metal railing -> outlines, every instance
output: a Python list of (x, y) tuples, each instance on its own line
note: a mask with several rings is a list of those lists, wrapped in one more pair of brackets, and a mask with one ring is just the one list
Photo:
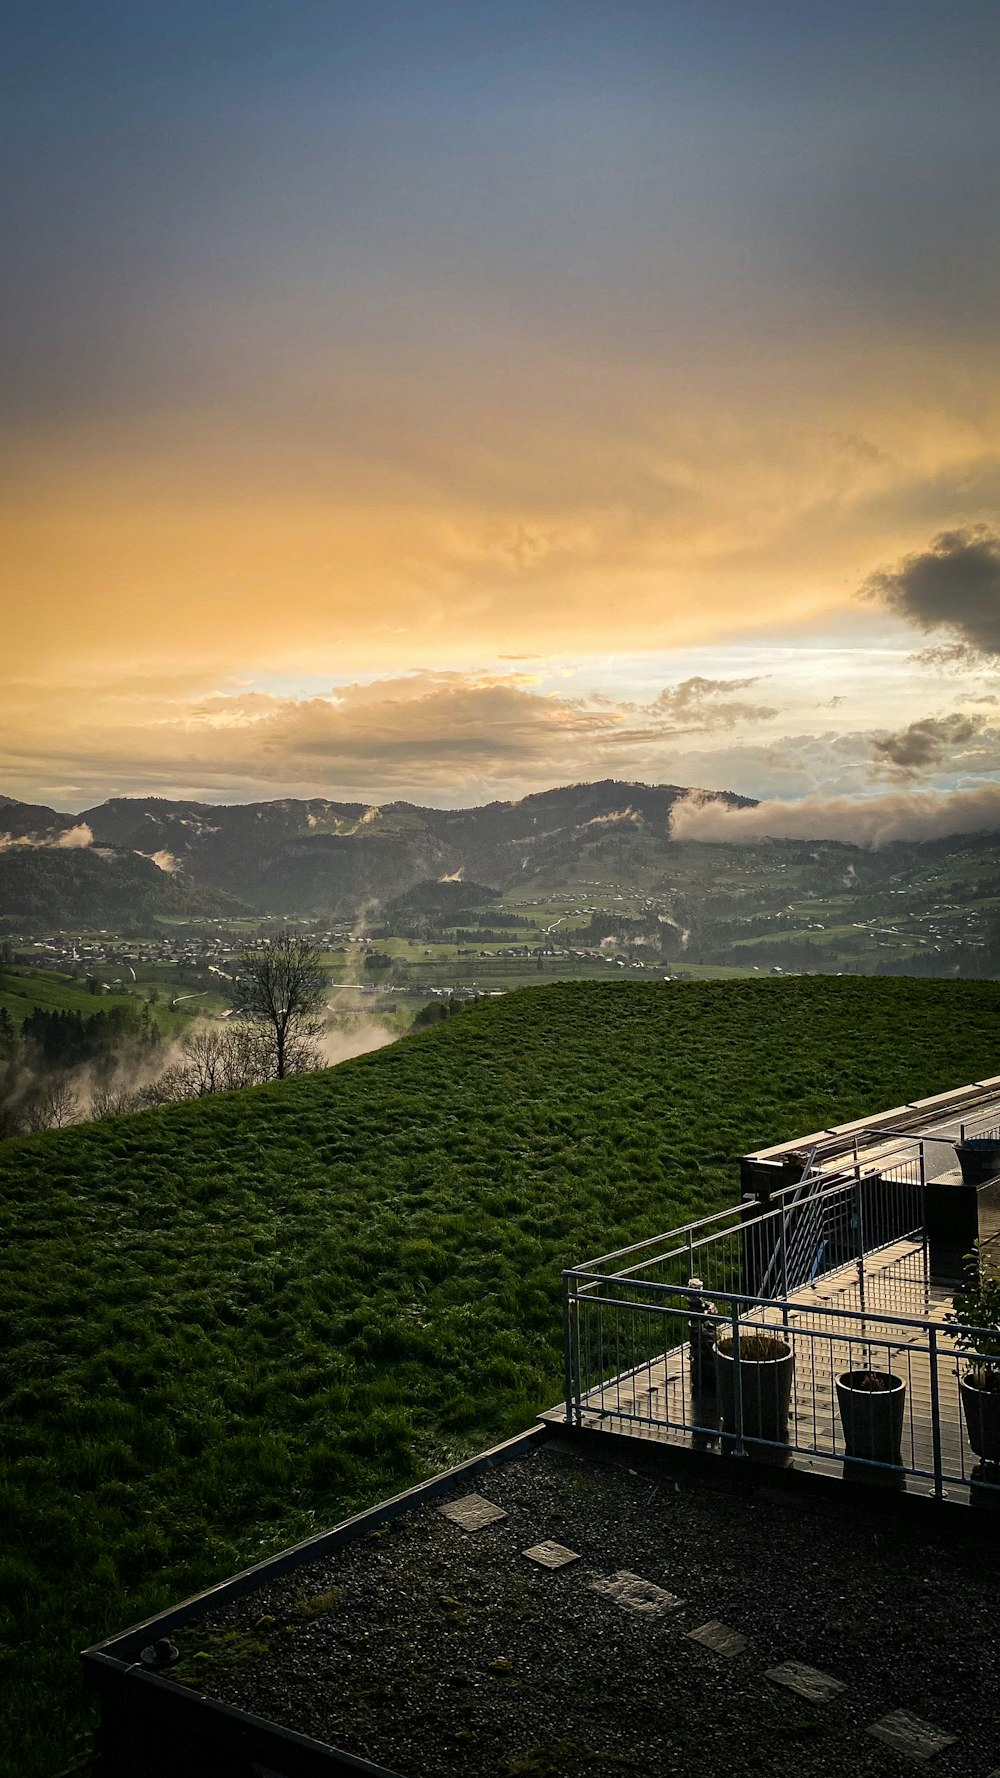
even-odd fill
[[(925, 1479), (936, 1496), (967, 1486), (1000, 1497), (1000, 1464), (977, 1457), (973, 1442), (999, 1456), (980, 1429), (971, 1443), (964, 1411), (985, 1412), (961, 1384), (990, 1332), (944, 1322), (940, 1293), (931, 1291), (922, 1196), (927, 1174), (924, 1138), (909, 1137), (864, 1156), (855, 1144), (847, 1168), (814, 1172), (810, 1155), (801, 1181), (772, 1194), (765, 1208), (749, 1200), (565, 1272), (565, 1411), (569, 1423), (676, 1436), (705, 1449), (796, 1457), (818, 1467), (848, 1463), (852, 1472)], [(890, 1373), (898, 1382), (868, 1395), (860, 1408), (842, 1378), (856, 1371)], [(892, 1449), (856, 1436), (866, 1413), (873, 1429), (879, 1416), (900, 1421)], [(756, 1338), (782, 1341), (788, 1356), (763, 1367), (752, 1358)], [(761, 1390), (788, 1388), (784, 1414), (762, 1418)], [(892, 1395), (894, 1406), (871, 1404), (877, 1393)]]
[[(1000, 1462), (988, 1462), (973, 1449), (972, 1437), (983, 1445), (981, 1392), (970, 1401), (974, 1430), (970, 1438), (962, 1380), (977, 1363), (990, 1363), (988, 1330), (885, 1311), (718, 1293), (708, 1305), (702, 1291), (635, 1279), (622, 1290), (619, 1279), (569, 1271), (565, 1275), (567, 1311), (567, 1419), (573, 1424), (643, 1435), (667, 1431), (700, 1449), (789, 1460), (793, 1455), (820, 1470), (847, 1466), (846, 1472), (894, 1480), (917, 1479), (939, 1498), (964, 1487), (1000, 1501)], [(875, 1371), (897, 1379), (896, 1428), (880, 1432), (881, 1397), (851, 1395), (844, 1412), (842, 1378)], [(760, 1340), (783, 1347), (785, 1356), (756, 1362)], [(719, 1346), (728, 1377), (717, 1375)]]
[(789, 1187), (773, 1196), (770, 1208), (761, 1210), (755, 1201), (739, 1204), (573, 1269), (584, 1290), (588, 1275), (610, 1277), (622, 1284), (646, 1281), (682, 1286), (697, 1275), (708, 1291), (744, 1291), (756, 1297), (784, 1296), (853, 1260), (860, 1263), (867, 1254), (913, 1234), (923, 1241), (920, 1160), (904, 1159), (885, 1169), (855, 1178), (854, 1173), (831, 1179), (800, 1196), (798, 1187)]

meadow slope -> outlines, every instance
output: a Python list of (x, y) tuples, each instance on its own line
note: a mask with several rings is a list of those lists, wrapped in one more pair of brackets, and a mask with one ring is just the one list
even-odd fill
[(10, 1698), (0, 1768), (32, 1777), (53, 1771), (86, 1744), (89, 1720), (74, 1659), (79, 1647), (527, 1422), (560, 1394), (560, 1267), (734, 1198), (737, 1156), (747, 1149), (1000, 1071), (1000, 983), (802, 978), (780, 982), (564, 984), (521, 991), (318, 1076), (9, 1143), (0, 1148), (0, 1433), (2, 1437), (0, 1669)]

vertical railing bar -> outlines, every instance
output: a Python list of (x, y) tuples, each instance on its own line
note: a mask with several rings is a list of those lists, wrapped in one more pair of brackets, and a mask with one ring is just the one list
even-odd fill
[(932, 1323), (929, 1330), (928, 1346), (930, 1381), (934, 1485), (935, 1496), (940, 1500), (944, 1495), (942, 1465), (937, 1332), (936, 1326)]
[(571, 1309), (572, 1293), (571, 1288), (573, 1281), (568, 1271), (563, 1271), (563, 1358), (564, 1392), (567, 1425), (573, 1423), (573, 1398), (574, 1394), (571, 1337)]
[(605, 1310), (604, 1303), (599, 1303), (598, 1308), (596, 1335), (597, 1352), (598, 1380), (601, 1390), (602, 1409), (604, 1405), (604, 1381), (605, 1377), (604, 1354), (604, 1318)]
[(598, 1312), (591, 1298), (580, 1298), (576, 1327), (576, 1347), (580, 1382), (579, 1387), (579, 1397), (581, 1421), (583, 1417), (584, 1407), (592, 1387), (592, 1380), (588, 1358), (588, 1332), (591, 1314)]
[(740, 1324), (739, 1309), (737, 1303), (731, 1303), (731, 1312), (733, 1347), (734, 1418), (735, 1454), (744, 1455), (743, 1428), (743, 1408), (740, 1348)]
[(866, 1302), (864, 1256), (864, 1231), (862, 1204), (863, 1182), (859, 1181), (855, 1189), (855, 1212), (858, 1285), (863, 1331), (865, 1326), (865, 1308)]

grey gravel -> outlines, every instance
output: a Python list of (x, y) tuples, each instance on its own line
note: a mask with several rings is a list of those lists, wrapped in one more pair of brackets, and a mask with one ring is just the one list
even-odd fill
[[(851, 1500), (786, 1503), (694, 1478), (681, 1486), (667, 1474), (600, 1465), (561, 1440), (483, 1476), (488, 1496), (509, 1515), (483, 1535), (467, 1536), (430, 1504), (215, 1611), (186, 1635), (189, 1649), (216, 1629), (243, 1630), (251, 1654), (242, 1664), (205, 1661), (198, 1668), (205, 1692), (413, 1778), (624, 1778), (779, 1774), (802, 1778), (901, 1778), (900, 1752), (867, 1730), (896, 1710), (918, 1711), (961, 1739), (935, 1756), (940, 1778), (983, 1778), (998, 1762), (995, 1661), (1000, 1571), (998, 1539), (939, 1544)], [(654, 1618), (615, 1608), (591, 1584), (625, 1570), (687, 1600), (686, 1609)], [(837, 1675), (848, 1689), (818, 1706), (767, 1683), (765, 1670), (793, 1659)], [(750, 1637), (750, 1648), (738, 1661), (712, 1659), (687, 1631), (712, 1620)], [(523, 1550), (548, 1539), (580, 1552), (580, 1561), (549, 1573), (524, 1561)]]

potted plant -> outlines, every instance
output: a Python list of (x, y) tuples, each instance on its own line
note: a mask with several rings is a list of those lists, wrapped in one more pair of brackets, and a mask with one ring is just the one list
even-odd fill
[(687, 1300), (691, 1389), (694, 1397), (714, 1396), (716, 1389), (715, 1345), (719, 1326), (723, 1321), (715, 1303), (704, 1294), (704, 1285), (700, 1278), (692, 1276), (688, 1280), (688, 1295)]
[[(789, 1341), (781, 1334), (740, 1329), (738, 1345), (743, 1436), (779, 1444), (787, 1441), (789, 1407), (794, 1368), (794, 1355)], [(714, 1346), (718, 1398), (724, 1432), (736, 1433), (736, 1358), (733, 1334), (719, 1336)]]
[(963, 1183), (967, 1185), (978, 1186), (991, 1180), (1000, 1174), (1000, 1137), (993, 1135), (983, 1135), (975, 1137), (963, 1137), (955, 1145), (956, 1156), (959, 1162)]
[(988, 1274), (983, 1265), (981, 1244), (977, 1243), (967, 1260), (965, 1281), (953, 1298), (953, 1310), (946, 1318), (949, 1323), (956, 1324), (955, 1343), (961, 1350), (975, 1355), (966, 1370), (960, 1376), (959, 1387), (971, 1450), (985, 1462), (1000, 1463), (1000, 1278)]
[(901, 1443), (906, 1389), (905, 1380), (890, 1371), (871, 1368), (846, 1372), (837, 1378), (836, 1389), (845, 1443), (847, 1458), (895, 1466), (901, 1464)]

